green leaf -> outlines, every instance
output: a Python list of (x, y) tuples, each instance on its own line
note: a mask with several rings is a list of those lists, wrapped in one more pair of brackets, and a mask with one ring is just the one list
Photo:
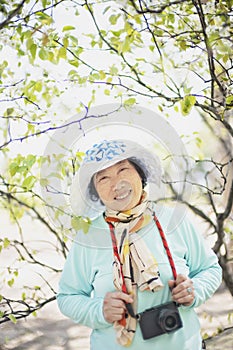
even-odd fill
[(38, 55), (40, 56), (38, 57), (42, 60), (47, 60), (48, 58), (48, 53), (45, 49), (41, 48)]
[[(69, 40), (71, 40), (73, 44), (77, 46), (79, 41), (78, 37), (72, 36), (74, 35), (69, 35)], [(79, 50), (82, 49), (80, 50), (84, 50), (80, 47), (79, 46)]]
[(33, 39), (30, 37), (29, 37), (26, 43), (26, 46), (29, 51), (31, 47), (34, 43)]
[(34, 60), (36, 56), (37, 49), (37, 45), (33, 43), (30, 47), (30, 50), (29, 48), (32, 57), (33, 59)]
[(14, 110), (14, 108), (7, 108), (6, 112), (6, 116), (11, 116), (13, 114)]
[(78, 217), (74, 216), (73, 218), (72, 216), (71, 223), (72, 227), (76, 230), (78, 230), (76, 231), (80, 230), (80, 217)]
[(30, 190), (31, 190), (35, 183), (36, 179), (35, 177), (31, 175), (32, 176), (28, 176), (27, 179), (26, 177), (22, 184), (22, 187), (25, 187), (27, 191)]
[(28, 171), (28, 167), (25, 165), (23, 166), (19, 166), (17, 170), (18, 173), (23, 174), (24, 174), (25, 177), (25, 175)]
[(25, 135), (33, 134), (35, 131), (35, 125), (31, 124), (28, 124), (27, 127), (27, 133)]
[(49, 24), (53, 23), (53, 18), (45, 13), (43, 12), (37, 12), (36, 15), (41, 23), (45, 25), (51, 25)]
[(93, 82), (100, 79), (99, 74), (98, 73), (94, 73), (89, 76), (89, 80)]
[(117, 37), (120, 37), (121, 33), (122, 35), (122, 30), (117, 30), (119, 31), (111, 31), (112, 34)]
[(120, 52), (122, 53), (129, 52), (130, 50), (130, 46), (131, 42), (129, 37), (127, 36), (122, 45), (121, 44)]
[(68, 60), (68, 63), (76, 67), (79, 67), (79, 61), (76, 59), (72, 60)]
[(179, 45), (179, 46), (182, 50), (186, 51), (187, 47), (188, 49), (187, 41), (185, 39), (178, 41)]
[(89, 229), (90, 224), (90, 220), (85, 218), (84, 220), (82, 217), (73, 216), (75, 217), (72, 217), (71, 222), (72, 227), (77, 231), (82, 230), (85, 232), (83, 233), (87, 233)]
[(66, 36), (65, 38), (64, 36), (63, 41), (64, 48), (67, 48), (69, 45), (69, 40)]
[(82, 225), (82, 229), (84, 233), (88, 233), (89, 228), (90, 224), (90, 222), (86, 220), (83, 220)]
[(34, 88), (37, 92), (41, 92), (43, 87), (43, 85), (41, 81), (39, 81), (41, 80), (37, 81), (34, 87)]
[(104, 92), (105, 95), (109, 96), (110, 94), (110, 90), (109, 89), (105, 89)]
[(229, 95), (226, 99), (226, 103), (228, 107), (231, 106), (233, 106), (233, 95)]
[(111, 9), (111, 6), (108, 6), (104, 9), (103, 14), (107, 13), (108, 10)]
[(164, 109), (162, 105), (158, 105), (158, 108), (162, 113)]
[(13, 314), (9, 314), (11, 315), (8, 315), (8, 317), (15, 325), (17, 322), (17, 320)]
[(136, 103), (136, 99), (134, 98), (130, 98), (124, 101), (124, 105), (131, 106)]
[(118, 73), (118, 68), (114, 65), (113, 64), (110, 68), (110, 74), (113, 75), (117, 75)]
[(18, 170), (19, 167), (17, 163), (14, 162), (10, 164), (9, 167), (9, 171), (11, 176), (14, 176)]
[(116, 15), (111, 15), (109, 18), (109, 22), (113, 25), (115, 25), (117, 22), (120, 16), (120, 14)]
[(15, 281), (13, 277), (10, 281), (9, 279), (7, 283), (10, 287), (12, 287)]
[(65, 47), (61, 47), (59, 50), (58, 54), (58, 58), (61, 58), (66, 59), (66, 56), (67, 52)]
[(176, 104), (174, 107), (175, 112), (178, 113), (179, 112), (179, 108)]
[(8, 248), (10, 244), (10, 240), (8, 238), (4, 238), (3, 243), (3, 245), (4, 249)]
[(79, 151), (75, 153), (76, 160), (79, 162), (81, 162), (83, 159), (85, 155), (85, 153), (80, 151)]
[(186, 95), (180, 102), (182, 115), (187, 116), (189, 113), (190, 115), (191, 110), (195, 104), (196, 102), (196, 97), (191, 95)]
[(74, 30), (77, 29), (73, 26), (69, 25), (65, 26), (64, 26), (62, 30), (62, 32)]
[(175, 23), (175, 15), (173, 14), (168, 14), (167, 19), (169, 22), (174, 23)]
[(102, 81), (103, 80), (106, 78), (106, 75), (104, 71), (100, 70), (99, 73), (99, 77)]

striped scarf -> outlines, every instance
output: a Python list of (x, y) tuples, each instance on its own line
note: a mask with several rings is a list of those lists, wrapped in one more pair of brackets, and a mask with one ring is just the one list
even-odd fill
[[(114, 283), (116, 289), (122, 291), (122, 287), (124, 283), (128, 294), (132, 296), (134, 300), (132, 305), (135, 315), (137, 308), (137, 288), (141, 291), (147, 290), (154, 291), (160, 290), (163, 286), (159, 276), (158, 265), (156, 260), (145, 243), (142, 238), (137, 232), (153, 220), (153, 204), (147, 200), (147, 195), (144, 191), (141, 200), (137, 206), (130, 210), (122, 212), (117, 212), (107, 208), (105, 215), (105, 220), (114, 226), (114, 231), (117, 244), (117, 248), (118, 254), (114, 253), (113, 271)], [(135, 333), (137, 320), (129, 315), (120, 321), (115, 322), (114, 326), (118, 343), (123, 346), (129, 346), (132, 342)], [(121, 271), (123, 272), (124, 280), (122, 277)]]

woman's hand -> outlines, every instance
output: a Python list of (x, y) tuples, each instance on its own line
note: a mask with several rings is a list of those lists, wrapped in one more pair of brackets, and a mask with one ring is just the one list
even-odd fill
[(186, 276), (183, 275), (178, 273), (176, 281), (172, 280), (168, 281), (169, 286), (172, 291), (172, 296), (174, 301), (180, 304), (187, 306), (189, 306), (193, 304), (195, 297), (194, 289), (192, 280)]
[(126, 307), (125, 303), (132, 303), (133, 301), (132, 297), (122, 292), (118, 291), (116, 292), (110, 292), (106, 293), (103, 304), (103, 312), (105, 320), (110, 323), (121, 320), (123, 317), (126, 311)]

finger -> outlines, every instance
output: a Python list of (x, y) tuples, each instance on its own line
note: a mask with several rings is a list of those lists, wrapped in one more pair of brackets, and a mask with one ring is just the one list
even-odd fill
[(111, 309), (103, 310), (103, 313), (105, 318), (108, 322), (112, 323), (116, 321), (121, 320), (125, 314), (125, 312), (122, 307), (122, 309)]
[(187, 306), (192, 305), (194, 301), (194, 296), (190, 294), (184, 297), (180, 298), (179, 298), (175, 301), (179, 304), (181, 304)]
[(125, 311), (127, 310), (126, 305), (126, 303), (122, 300), (117, 299), (113, 299), (111, 305), (113, 308), (121, 308), (125, 310)]
[(175, 294), (178, 293), (182, 293), (184, 291), (186, 292), (188, 288), (192, 288), (193, 284), (192, 280), (189, 278), (185, 276), (181, 275), (180, 274), (180, 278), (177, 280), (176, 281), (176, 286), (173, 290), (174, 295)]
[(127, 303), (132, 303), (133, 301), (133, 300), (132, 296), (129, 295), (125, 293), (118, 291), (114, 292), (108, 292), (105, 297), (105, 299), (114, 299), (121, 300)]
[(118, 299), (118, 303), (116, 303), (116, 300), (112, 299), (108, 299), (110, 300), (104, 301), (103, 308), (103, 313), (106, 320), (111, 323), (118, 320), (121, 320), (126, 311), (125, 303), (123, 301), (119, 300)]
[(104, 307), (109, 308), (121, 308), (125, 309), (125, 302), (123, 300), (119, 299), (116, 298), (110, 295), (110, 297), (108, 294), (104, 300)]
[(119, 321), (122, 320), (123, 316), (123, 314), (119, 314), (121, 315), (112, 315), (112, 321), (111, 322)]
[(186, 276), (182, 274), (178, 274), (175, 283), (176, 281), (176, 285), (180, 285), (178, 284), (182, 283), (187, 280), (187, 276)]
[(175, 281), (173, 280), (169, 280), (168, 283), (169, 288), (172, 290), (175, 286)]
[(189, 285), (189, 287), (181, 290), (182, 291), (177, 292), (173, 294), (172, 295), (174, 301), (180, 304), (187, 305), (191, 305), (193, 302), (195, 298), (195, 293), (194, 288)]
[(122, 318), (125, 313), (125, 308), (121, 307), (123, 308), (112, 308), (111, 310), (111, 308), (107, 311), (112, 315), (116, 317), (120, 317), (120, 319)]
[(181, 292), (174, 294), (172, 294), (173, 300), (178, 302), (180, 303), (184, 301), (187, 302), (185, 301), (190, 301), (190, 299), (194, 297), (194, 293), (193, 291), (191, 292), (187, 292), (187, 290), (182, 290)]
[(108, 292), (110, 293), (106, 293), (103, 303), (103, 309), (105, 317), (108, 321), (111, 316), (111, 314), (117, 315), (121, 315), (121, 319), (123, 314), (127, 311), (126, 304), (131, 303), (133, 301), (132, 297), (124, 293), (120, 292)]
[(114, 295), (114, 297), (123, 301), (126, 303), (132, 303), (133, 301), (132, 295), (131, 297), (129, 294), (128, 294), (121, 292), (116, 292)]

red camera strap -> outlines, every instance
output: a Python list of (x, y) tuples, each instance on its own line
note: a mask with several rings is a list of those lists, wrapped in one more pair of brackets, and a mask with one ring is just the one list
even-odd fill
[(154, 212), (153, 214), (155, 222), (160, 234), (164, 247), (166, 251), (167, 256), (171, 267), (174, 279), (175, 281), (177, 277), (177, 274), (174, 261), (169, 248), (164, 232), (158, 219), (155, 214)]
[[(167, 241), (163, 230), (159, 221), (154, 212), (153, 214), (154, 220), (155, 222), (161, 237), (163, 243), (164, 249), (165, 247), (166, 252), (172, 271), (174, 279), (175, 281), (177, 277), (177, 274), (173, 258), (172, 257)], [(120, 263), (120, 270), (122, 278), (123, 283), (122, 286), (122, 292), (127, 293), (127, 291), (123, 273), (122, 269), (122, 265), (120, 260), (119, 251), (118, 253), (117, 243), (115, 235), (113, 223), (109, 222), (108, 223), (110, 230), (113, 247), (114, 254), (117, 258)]]

